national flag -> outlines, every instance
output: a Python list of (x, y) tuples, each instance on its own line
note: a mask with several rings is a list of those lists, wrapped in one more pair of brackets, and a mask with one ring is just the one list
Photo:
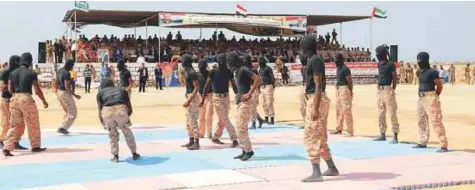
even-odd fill
[(246, 16), (247, 14), (247, 9), (246, 9), (242, 6), (238, 4), (237, 3), (236, 11), (236, 15), (241, 15)]
[(386, 11), (375, 7), (373, 9), (372, 15), (373, 17), (382, 18), (387, 18)]

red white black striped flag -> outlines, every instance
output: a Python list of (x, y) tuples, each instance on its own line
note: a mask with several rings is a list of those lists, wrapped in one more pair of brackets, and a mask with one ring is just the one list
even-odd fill
[(242, 6), (238, 4), (237, 3), (236, 11), (236, 15), (241, 15), (246, 16), (247, 14), (247, 9), (246, 9)]

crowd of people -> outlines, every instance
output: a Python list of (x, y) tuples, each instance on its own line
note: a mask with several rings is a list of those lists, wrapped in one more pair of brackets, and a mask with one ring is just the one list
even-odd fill
[[(266, 57), (270, 62), (274, 62), (279, 59), (287, 63), (293, 63), (297, 61), (298, 47), (299, 39), (290, 37), (286, 39), (280, 38), (276, 40), (266, 39), (246, 39), (244, 36), (238, 40), (234, 35), (232, 38), (226, 38), (222, 31), (218, 34), (216, 31), (209, 39), (184, 39), (179, 31), (175, 36), (170, 32), (165, 38), (161, 37), (159, 38), (156, 34), (145, 39), (140, 36), (130, 35), (125, 35), (121, 38), (113, 35), (109, 36), (102, 36), (96, 35), (91, 38), (86, 37), (86, 35), (79, 35), (78, 41), (67, 39), (63, 37), (54, 41), (46, 40), (46, 47), (47, 51), (46, 58), (47, 63), (62, 63), (64, 60), (77, 58), (77, 62), (81, 63), (88, 62), (115, 62), (120, 59), (124, 59), (127, 62), (136, 62), (139, 57), (144, 57), (147, 62), (170, 62), (174, 56), (180, 56), (186, 53), (192, 55), (195, 62), (205, 57), (210, 62), (216, 62), (216, 57), (220, 52), (235, 51), (242, 55), (250, 55), (253, 61), (257, 62), (257, 57), (262, 55)], [(335, 60), (335, 56), (339, 53), (343, 54), (349, 62), (367, 62), (371, 61), (371, 54), (369, 50), (360, 47), (352, 48), (347, 48), (336, 40), (337, 33), (333, 30), (332, 34), (333, 38), (330, 41), (330, 33), (326, 33), (325, 37), (319, 36), (317, 45), (325, 62), (331, 62)]]

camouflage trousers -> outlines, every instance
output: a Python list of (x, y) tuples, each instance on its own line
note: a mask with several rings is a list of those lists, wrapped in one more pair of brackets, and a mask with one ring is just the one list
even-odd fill
[(126, 87), (125, 90), (127, 93), (129, 97), (129, 101), (131, 98), (132, 91), (130, 88), (129, 91)]
[(274, 87), (271, 85), (264, 85), (261, 90), (261, 94), (262, 104), (264, 111), (266, 117), (274, 117), (275, 113), (274, 112)]
[(38, 111), (35, 102), (30, 94), (24, 93), (15, 93), (11, 99), (10, 106), (10, 117), (9, 126), (6, 138), (5, 146), (5, 150), (13, 151), (14, 147), (14, 143), (20, 138), (21, 138), (21, 134), (17, 133), (19, 127), (24, 127), (26, 121), (26, 125), (28, 132), (28, 137), (30, 142), (31, 148), (39, 148), (41, 145), (41, 135)]
[(212, 136), (212, 125), (214, 110), (213, 111), (212, 93), (209, 93), (205, 95), (204, 105), (200, 108), (199, 117), (199, 132), (200, 138), (203, 138), (206, 131), (207, 136), (210, 137)]
[(103, 107), (102, 112), (102, 116), (106, 130), (108, 130), (109, 134), (111, 150), (112, 155), (119, 155), (119, 141), (120, 135), (117, 129), (121, 130), (126, 140), (127, 145), (132, 153), (136, 153), (136, 144), (133, 133), (130, 129), (128, 124), (130, 120), (129, 116), (127, 112), (127, 107), (122, 104), (118, 105)]
[(249, 99), (249, 101), (242, 102), (238, 104), (237, 108), (236, 119), (236, 125), (238, 140), (241, 147), (244, 152), (248, 152), (252, 151), (252, 147), (249, 136), (248, 129), (248, 124), (251, 118), (252, 104), (252, 103)]
[(75, 101), (72, 95), (68, 93), (65, 91), (59, 90), (57, 94), (58, 98), (59, 101), (62, 107), (65, 112), (65, 114), (63, 118), (63, 122), (61, 126), (61, 128), (65, 129), (69, 129), (72, 125), (77, 117), (77, 109)]
[(329, 147), (327, 142), (328, 138), (327, 129), (328, 116), (330, 105), (330, 100), (323, 91), (321, 97), (318, 116), (315, 121), (313, 118), (315, 114), (315, 94), (307, 94), (307, 102), (305, 119), (304, 140), (305, 147), (307, 152), (309, 156), (309, 160), (314, 164), (320, 164), (320, 157), (323, 157), (324, 160), (328, 160), (332, 159)]
[[(6, 140), (6, 138), (9, 126), (10, 108), (10, 99), (6, 98), (2, 98), (1, 103), (0, 101), (1, 116), (1, 120), (2, 132), (0, 137), (0, 141), (2, 141), (2, 142)], [(25, 127), (26, 126), (22, 125), (18, 127), (17, 128), (16, 135), (17, 133), (17, 139), (15, 139), (15, 142), (19, 142), (24, 133)]]
[(338, 86), (336, 92), (336, 109), (337, 127), (337, 131), (343, 131), (343, 125), (344, 121), (346, 121), (347, 129), (346, 131), (351, 135), (355, 134), (354, 133), (353, 123), (352, 106), (352, 95), (350, 90), (348, 86)]
[[(198, 124), (199, 114), (200, 110), (199, 105), (201, 103), (201, 99), (199, 94), (197, 94), (191, 101), (190, 105), (186, 108), (186, 125), (188, 134), (190, 138), (199, 138), (199, 128)], [(187, 94), (186, 96), (187, 98), (193, 94)]]
[(258, 90), (256, 90), (252, 96), (251, 100), (250, 101), (252, 102), (251, 117), (251, 121), (254, 122), (255, 122), (258, 117), (257, 106), (258, 108), (259, 102), (259, 96), (260, 94)]
[(230, 99), (228, 94), (217, 94), (215, 93), (212, 98), (214, 107), (219, 119), (218, 123), (217, 128), (213, 137), (214, 139), (218, 139), (221, 138), (224, 129), (225, 127), (232, 141), (238, 140), (237, 139), (237, 137), (235, 129), (229, 118), (230, 103)]
[(445, 128), (442, 122), (442, 118), (441, 105), (439, 98), (435, 91), (430, 92), (426, 92), (420, 93), (420, 99), (419, 97), (417, 112), (418, 110), (418, 122), (420, 138), (420, 145), (426, 145), (429, 139), (430, 135), (429, 122), (430, 122), (439, 139), (442, 148), (448, 148), (448, 143), (446, 135)]
[(307, 97), (305, 92), (305, 88), (307, 87), (303, 86), (302, 85), (301, 90), (299, 97), (299, 108), (300, 106), (299, 110), (303, 119), (304, 123), (305, 126), (306, 105), (307, 103)]
[(380, 86), (378, 90), (377, 100), (378, 108), (378, 121), (380, 132), (381, 133), (385, 133), (387, 129), (386, 118), (386, 111), (389, 111), (389, 115), (391, 120), (392, 126), (392, 132), (394, 133), (398, 133), (399, 131), (399, 125), (397, 115), (397, 104), (394, 89), (390, 86)]

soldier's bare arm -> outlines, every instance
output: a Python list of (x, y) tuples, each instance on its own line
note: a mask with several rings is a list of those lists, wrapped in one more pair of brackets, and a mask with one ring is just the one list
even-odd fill
[(8, 90), (10, 93), (10, 94), (14, 94), (14, 85), (11, 79), (10, 81), (9, 79)]
[(392, 74), (393, 79), (392, 84), (392, 88), (395, 90), (397, 86), (398, 77), (397, 76), (396, 71), (393, 71)]
[(44, 107), (44, 108), (48, 108), (48, 104), (44, 97), (44, 96), (40, 87), (37, 80), (33, 81), (33, 86), (35, 90), (35, 94), (42, 100)]
[(230, 82), (234, 92), (236, 95), (238, 93), (237, 88), (237, 87), (234, 80), (230, 79)]
[(436, 85), (436, 91), (437, 95), (438, 95), (440, 96), (442, 92), (443, 88), (443, 85), (440, 79), (438, 78), (434, 80), (434, 82)]
[[(204, 92), (208, 92), (208, 90), (210, 87), (211, 82), (212, 82), (210, 77), (209, 76), (204, 87)], [(205, 96), (203, 96), (201, 100), (200, 107), (204, 104), (205, 98)]]
[(314, 98), (315, 106), (315, 112), (313, 120), (315, 121), (318, 119), (319, 115), (319, 110), (321, 97), (321, 93), (322, 77), (320, 74), (316, 73), (313, 74), (313, 78), (315, 85), (315, 94)]

